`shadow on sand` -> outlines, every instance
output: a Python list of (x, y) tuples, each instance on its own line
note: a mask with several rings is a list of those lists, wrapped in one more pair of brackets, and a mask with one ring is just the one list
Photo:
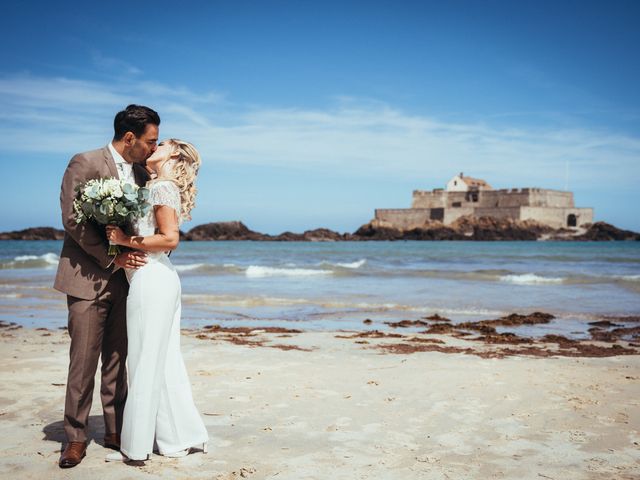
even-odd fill
[[(60, 452), (67, 442), (63, 421), (61, 420), (44, 426), (43, 431), (44, 435), (43, 440), (60, 443)], [(102, 415), (91, 415), (89, 418), (89, 427), (88, 443), (94, 442), (104, 447), (104, 424)]]

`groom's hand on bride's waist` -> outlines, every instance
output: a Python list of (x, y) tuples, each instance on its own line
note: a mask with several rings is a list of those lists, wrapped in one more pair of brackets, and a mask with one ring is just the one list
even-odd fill
[(119, 254), (115, 257), (114, 263), (119, 267), (133, 269), (137, 269), (143, 266), (147, 263), (147, 254), (144, 252), (136, 250), (132, 250), (130, 251), (126, 251)]

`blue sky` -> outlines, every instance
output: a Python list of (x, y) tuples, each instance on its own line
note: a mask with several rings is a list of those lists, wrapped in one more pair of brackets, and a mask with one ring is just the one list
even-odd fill
[(195, 142), (204, 157), (194, 218), (184, 229), (209, 221), (242, 220), (252, 229), (272, 233), (322, 227), (351, 232), (371, 219), (375, 208), (409, 208), (412, 190), (442, 187), (458, 171), (485, 179), (495, 187), (539, 187), (574, 190), (577, 205), (595, 207), (595, 218), (640, 231), (637, 182), (640, 175), (640, 1), (471, 2), (282, 1), (132, 2), (58, 2), (4, 1), (0, 18), (0, 137), (3, 147), (0, 159), (10, 168), (0, 196), (3, 207), (0, 231), (39, 225), (60, 226), (58, 200), (60, 180), (69, 158), (75, 153), (103, 146), (111, 139), (113, 114), (129, 103), (148, 104), (162, 116), (161, 137), (176, 137)]

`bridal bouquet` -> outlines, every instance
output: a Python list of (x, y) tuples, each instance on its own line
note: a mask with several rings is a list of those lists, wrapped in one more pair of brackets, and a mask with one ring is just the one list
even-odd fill
[[(144, 215), (149, 211), (151, 205), (147, 202), (149, 195), (149, 189), (114, 178), (100, 178), (90, 180), (76, 187), (77, 197), (74, 201), (73, 206), (77, 224), (92, 220), (101, 225), (114, 225), (123, 226)], [(120, 251), (118, 246), (110, 243), (108, 255), (117, 255)]]

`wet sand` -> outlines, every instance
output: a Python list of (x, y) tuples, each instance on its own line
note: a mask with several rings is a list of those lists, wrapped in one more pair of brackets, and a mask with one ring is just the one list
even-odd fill
[(91, 417), (92, 437), (85, 460), (73, 469), (61, 470), (56, 466), (64, 436), (62, 422), (69, 338), (65, 330), (28, 329), (5, 324), (0, 330), (2, 392), (0, 396), (1, 479), (83, 478), (332, 479), (631, 479), (640, 477), (640, 351), (634, 342), (606, 336), (617, 324), (593, 326), (600, 338), (569, 344), (560, 337), (532, 341), (491, 331), (496, 324), (484, 324), (463, 330), (446, 328), (446, 318), (425, 319), (422, 332), (409, 332), (400, 325), (392, 331), (330, 332), (304, 332), (275, 329), (254, 330), (213, 327), (183, 332), (183, 350), (197, 402), (211, 437), (208, 454), (194, 453), (182, 459), (167, 459), (156, 455), (142, 467), (105, 463), (100, 402), (96, 391)]

